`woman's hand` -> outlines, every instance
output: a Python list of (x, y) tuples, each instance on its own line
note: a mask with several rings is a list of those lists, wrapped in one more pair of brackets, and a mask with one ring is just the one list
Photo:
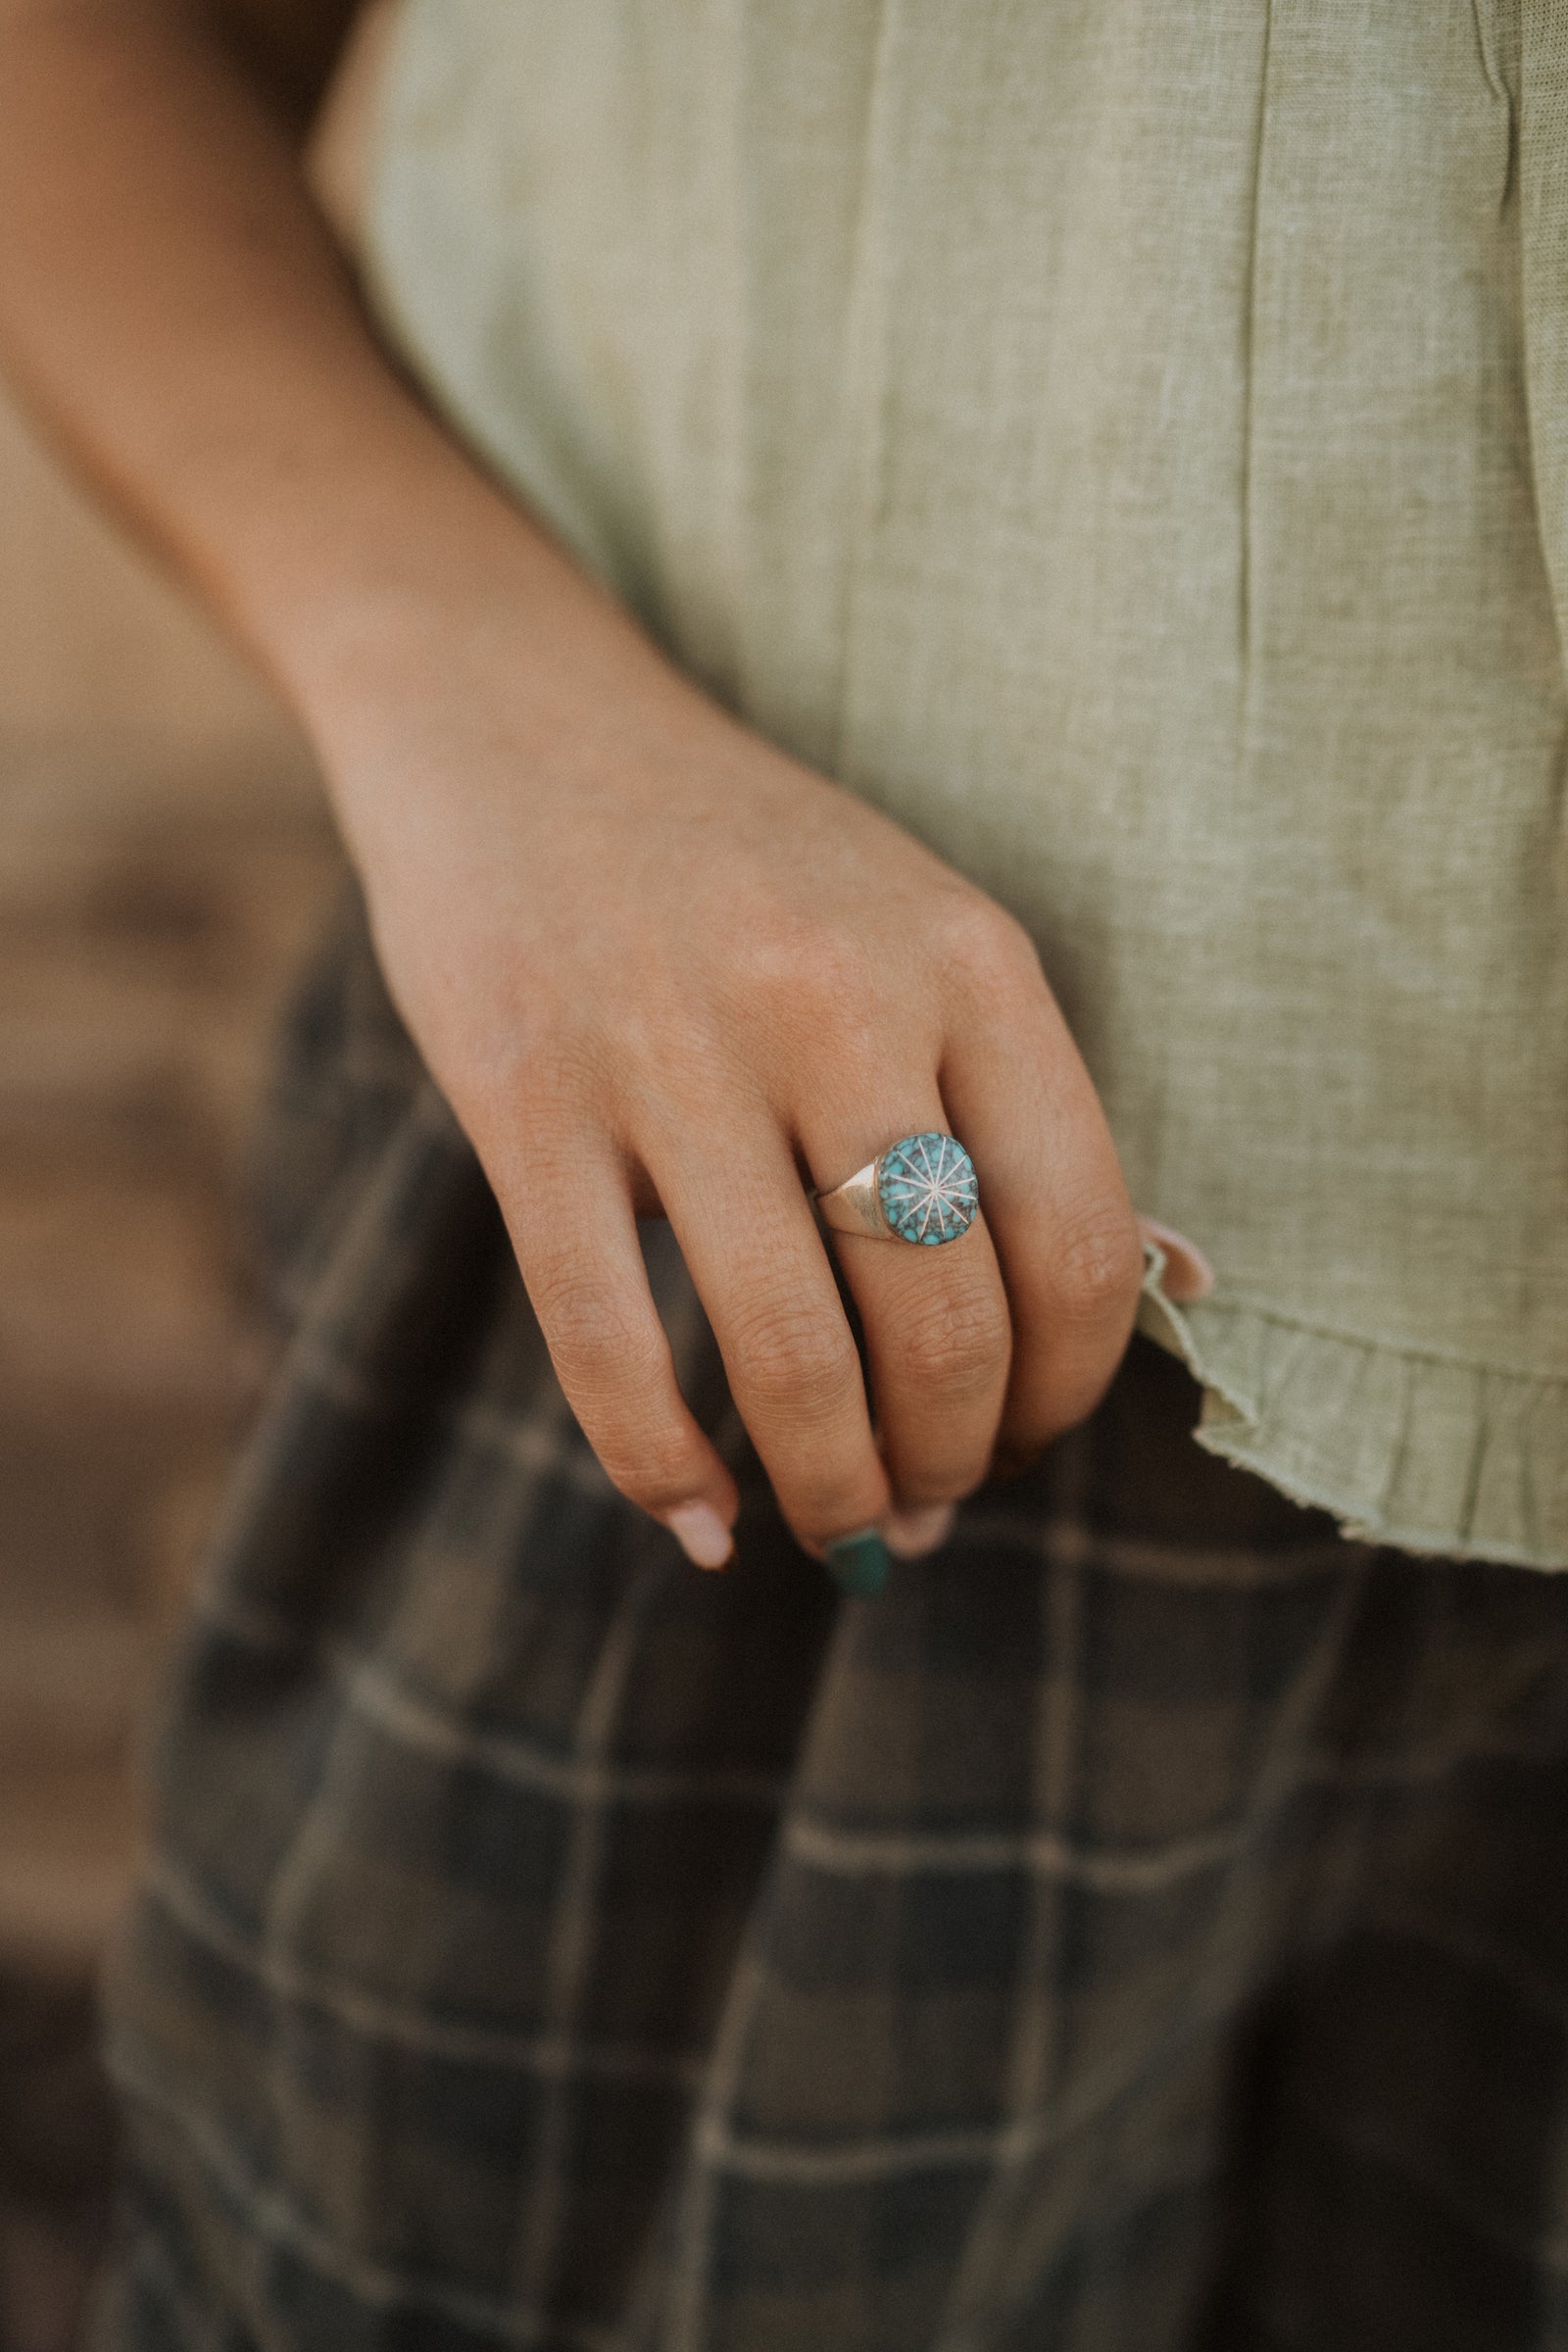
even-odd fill
[[(627, 640), (598, 687), (579, 669), (519, 687), (500, 613), (397, 662), (327, 754), (355, 827), (381, 956), (400, 1007), (493, 1182), (563, 1386), (601, 1460), (621, 1492), (671, 1526), (705, 1566), (724, 1558), (737, 1500), (732, 1479), (681, 1397), (635, 1237), (637, 1213), (667, 1214), (717, 1337), (736, 1402), (797, 1537), (812, 1552), (873, 1526), (908, 1549), (941, 1538), (949, 1505), (981, 1482), (997, 1451), (1026, 1455), (1093, 1408), (1127, 1344), (1143, 1270), (1139, 1235), (1102, 1110), (1026, 936), (1008, 915), (880, 813), (760, 742)], [(962, 1239), (935, 1250), (818, 1231), (806, 1187), (832, 1188), (901, 1134), (952, 1129), (974, 1156), (984, 1211)], [(870, 1398), (828, 1261), (835, 1250), (865, 1328)]]
[[(156, 0), (113, 10), (89, 0), (0, 0), (0, 330), (35, 399), (96, 477), (250, 644), (315, 738), (363, 876), (393, 991), (494, 1183), (565, 1390), (612, 1477), (711, 1565), (727, 1551), (734, 1484), (680, 1397), (634, 1237), (638, 1208), (667, 1212), (716, 1331), (738, 1402), (791, 1523), (813, 1550), (873, 1526), (928, 1544), (1001, 1446), (1025, 1453), (1092, 1407), (1126, 1343), (1140, 1271), (1136, 1230), (1099, 1105), (1026, 941), (1009, 919), (889, 822), (742, 731), (684, 682), (416, 401), (378, 349), (305, 187), (281, 89), (307, 93), (331, 51), (345, 12), (244, 0)], [(832, 1187), (905, 1132), (952, 1127), (977, 1161), (985, 1218), (940, 1251), (846, 1237), (833, 1244), (861, 1310), (869, 1348), (870, 1402), (804, 1186)]]

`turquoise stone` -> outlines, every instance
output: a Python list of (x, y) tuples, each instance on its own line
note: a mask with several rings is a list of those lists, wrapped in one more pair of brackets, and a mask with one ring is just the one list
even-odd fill
[(970, 1226), (978, 1209), (977, 1178), (968, 1155), (955, 1138), (933, 1131), (903, 1138), (883, 1153), (877, 1165), (877, 1188), (883, 1211), (894, 1234), (910, 1243), (935, 1247), (958, 1239)]

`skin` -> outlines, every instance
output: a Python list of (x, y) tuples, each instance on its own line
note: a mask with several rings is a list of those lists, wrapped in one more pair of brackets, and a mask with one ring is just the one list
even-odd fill
[[(733, 1480), (683, 1402), (635, 1243), (637, 1214), (667, 1214), (718, 1337), (736, 1400), (793, 1529), (809, 1551), (869, 1525), (927, 1542), (1001, 1453), (1025, 1458), (1095, 1406), (1128, 1342), (1142, 1271), (1139, 1233), (1102, 1109), (1027, 938), (1009, 916), (897, 826), (735, 722), (681, 676), (421, 410), (372, 337), (299, 177), (298, 142), (352, 13), (337, 0), (0, 0), (0, 340), (40, 414), (116, 505), (199, 587), (271, 674), (312, 737), (365, 889), (389, 986), (493, 1183), (564, 1390), (610, 1476), (632, 1500), (718, 1549), (738, 1508)], [(961, 1241), (932, 1252), (842, 1236), (834, 1244), (867, 1334), (870, 1396), (803, 1184), (835, 1185), (905, 1131), (955, 1130), (980, 1168), (985, 1214)]]

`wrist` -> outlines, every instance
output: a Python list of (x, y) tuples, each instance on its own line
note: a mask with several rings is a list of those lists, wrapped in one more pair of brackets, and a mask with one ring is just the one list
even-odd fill
[(534, 587), (542, 536), (429, 420), (416, 413), (368, 430), (353, 453), (301, 464), (298, 483), (282, 485), (270, 512), (257, 500), (248, 528), (226, 539), (220, 596), (313, 736), (328, 748), (387, 704), (418, 690), (423, 675), (454, 651), (508, 625), (501, 614), (520, 612)]
[(263, 638), (268, 656), (319, 757), (349, 847), (363, 868), (406, 858), (422, 833), (501, 793), (539, 803), (699, 763), (716, 729), (730, 734), (735, 724), (660, 654), (631, 616), (536, 523), (443, 442), (427, 473), (407, 475), (392, 499), (381, 481), (362, 505), (336, 504), (330, 554), (305, 566), (293, 594), (274, 595)]

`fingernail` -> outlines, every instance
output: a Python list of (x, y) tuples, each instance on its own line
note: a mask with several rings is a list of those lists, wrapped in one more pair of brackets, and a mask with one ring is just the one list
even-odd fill
[(956, 1507), (950, 1503), (890, 1513), (883, 1521), (881, 1531), (888, 1548), (895, 1556), (905, 1559), (916, 1559), (932, 1553), (945, 1543), (952, 1531), (956, 1517)]
[(1204, 1298), (1213, 1288), (1215, 1279), (1212, 1267), (1197, 1246), (1178, 1232), (1151, 1218), (1140, 1217), (1138, 1223), (1144, 1235), (1157, 1244), (1165, 1255), (1166, 1263), (1162, 1286), (1173, 1303), (1189, 1303)]
[(722, 1569), (732, 1557), (734, 1546), (731, 1533), (715, 1510), (706, 1502), (698, 1501), (679, 1506), (662, 1515), (663, 1523), (674, 1536), (689, 1559), (699, 1568), (710, 1571)]
[(826, 1568), (844, 1592), (852, 1596), (870, 1597), (880, 1593), (886, 1585), (890, 1563), (887, 1546), (874, 1527), (841, 1537), (827, 1544), (824, 1555)]

